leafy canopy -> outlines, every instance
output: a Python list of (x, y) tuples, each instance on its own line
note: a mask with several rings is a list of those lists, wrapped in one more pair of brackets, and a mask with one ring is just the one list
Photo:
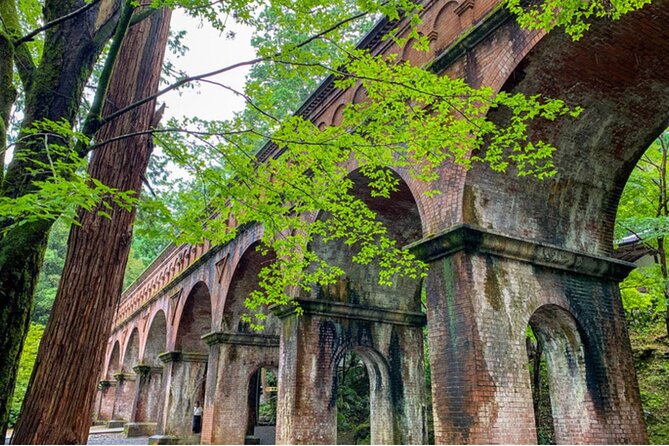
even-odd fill
[[(253, 65), (265, 75), (248, 83), (244, 92), (236, 92), (246, 98), (249, 110), (226, 122), (204, 121), (195, 117), (169, 123), (155, 133), (155, 142), (178, 165), (192, 173), (200, 187), (178, 193), (184, 204), (176, 213), (174, 206), (155, 200), (142, 200), (142, 213), (159, 217), (164, 224), (174, 228), (175, 242), (199, 243), (204, 239), (223, 244), (235, 238), (239, 229), (251, 224), (262, 224), (264, 249), (274, 249), (279, 260), (262, 272), (262, 290), (252, 294), (246, 303), (261, 321), (265, 305), (289, 303), (296, 283), (305, 289), (331, 283), (345, 272), (319, 258), (308, 246), (317, 237), (327, 240), (342, 240), (355, 249), (354, 261), (361, 264), (377, 262), (382, 266), (379, 282), (388, 285), (397, 274), (417, 277), (423, 274), (424, 265), (387, 235), (387, 230), (367, 205), (352, 193), (354, 185), (345, 166), (357, 166), (369, 180), (373, 196), (388, 197), (399, 185), (391, 170), (406, 172), (413, 179), (429, 183), (438, 178), (438, 169), (449, 160), (469, 168), (475, 162), (488, 164), (492, 169), (545, 178), (555, 173), (551, 158), (554, 148), (539, 140), (529, 140), (525, 130), (533, 119), (577, 118), (581, 109), (558, 99), (498, 93), (487, 87), (474, 89), (460, 79), (452, 79), (397, 60), (396, 54), (378, 55), (356, 47), (354, 40), (373, 18), (383, 16), (393, 22), (403, 18), (411, 27), (401, 36), (396, 29), (385, 37), (402, 46), (411, 39), (419, 50), (427, 47), (427, 38), (419, 33), (421, 5), (409, 0), (374, 1), (370, 0), (274, 0), (260, 14), (261, 2), (242, 0), (209, 3), (202, 0), (155, 1), (153, 7), (181, 7), (224, 31), (228, 15), (258, 30), (257, 57), (249, 62), (221, 68), (215, 72), (229, 71), (240, 65)], [(78, 206), (104, 214), (114, 204), (128, 209), (139, 204), (136, 191), (116, 191), (82, 174), (87, 153), (106, 143), (90, 136), (87, 125), (77, 132), (64, 123), (38, 122), (29, 131), (54, 135), (48, 149), (59, 155), (33, 164), (44, 172), (34, 191), (16, 199), (5, 198), (0, 201), (0, 219), (21, 224), (32, 219), (56, 219), (60, 214), (73, 221)], [(276, 79), (310, 83), (331, 75), (336, 89), (362, 88), (364, 100), (347, 106), (337, 126), (318, 126), (302, 115), (287, 117), (286, 97), (272, 94)], [(508, 0), (508, 5), (523, 25), (547, 30), (560, 25), (577, 38), (591, 19), (604, 15), (615, 18), (648, 2), (613, 2), (619, 9), (612, 10), (593, 0), (585, 12), (579, 2), (546, 1), (539, 9), (521, 10), (517, 1)], [(195, 81), (207, 81), (211, 74), (182, 77), (161, 92), (181, 88)], [(486, 119), (488, 111), (499, 108), (508, 110), (508, 124), (498, 125)], [(113, 116), (93, 117), (102, 123), (113, 121)], [(441, 192), (428, 187), (428, 195)]]

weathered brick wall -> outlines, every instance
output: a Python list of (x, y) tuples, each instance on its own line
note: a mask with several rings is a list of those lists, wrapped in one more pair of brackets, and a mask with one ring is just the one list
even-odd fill
[(108, 421), (112, 419), (112, 415), (114, 406), (114, 402), (116, 391), (116, 381), (110, 381), (109, 386), (104, 388), (102, 391), (100, 407), (98, 419)]
[(207, 364), (206, 357), (200, 354), (190, 354), (194, 357), (183, 358), (181, 354), (177, 354), (164, 367), (165, 374), (163, 378), (164, 382), (163, 387), (164, 394), (163, 409), (158, 424), (157, 433), (180, 437), (186, 437), (192, 434), (192, 422), (194, 405), (197, 400), (203, 405)]
[[(613, 247), (613, 227), (619, 196), (631, 171), (641, 155), (667, 124), (666, 111), (669, 107), (669, 78), (665, 75), (669, 50), (669, 30), (656, 24), (669, 19), (669, 2), (661, 0), (638, 12), (625, 16), (619, 23), (596, 22), (580, 41), (574, 42), (560, 32), (552, 33), (538, 41), (528, 40), (510, 24), (496, 34), (512, 47), (520, 47), (519, 54), (528, 53), (507, 78), (501, 77), (495, 88), (564, 99), (568, 104), (584, 106), (585, 110), (579, 119), (564, 118), (557, 122), (537, 121), (529, 127), (529, 135), (534, 140), (541, 138), (557, 147), (554, 158), (558, 174), (548, 179), (516, 178), (513, 168), (506, 174), (496, 173), (480, 165), (468, 172), (464, 194), (464, 222), (505, 233), (599, 255), (610, 255)], [(493, 119), (504, 122), (502, 113), (495, 113)], [(480, 62), (481, 71), (489, 71), (488, 67)], [(471, 57), (480, 58), (478, 48)]]
[[(236, 343), (222, 342), (211, 345), (211, 349), (206, 392), (203, 432), (202, 439), (203, 444), (244, 444), (249, 422), (250, 410), (249, 401), (251, 389), (249, 387), (252, 375), (262, 367), (277, 369), (279, 354), (277, 337), (273, 346), (247, 345)], [(244, 342), (243, 338), (239, 337), (238, 342)]]
[[(396, 312), (392, 314), (376, 311), (377, 322), (372, 321), (375, 313), (371, 311), (365, 315), (343, 314), (345, 306), (321, 301), (314, 302), (315, 306), (307, 306), (308, 302), (302, 301), (304, 316), (298, 317), (293, 314), (284, 316), (280, 350), (277, 428), (277, 444), (336, 444), (336, 399), (337, 385), (334, 375), (335, 368), (346, 352), (352, 349), (363, 358), (370, 375), (370, 396), (375, 405), (371, 415), (371, 443), (392, 444), (422, 444), (425, 440), (423, 436), (424, 375), (423, 370), (422, 331), (419, 314), (405, 317), (406, 313)], [(335, 316), (332, 312), (340, 312), (340, 317)], [(395, 323), (389, 322), (391, 317), (396, 319)]]
[(137, 378), (132, 374), (123, 374), (121, 379), (117, 379), (116, 390), (114, 399), (113, 420), (121, 420), (130, 421), (133, 409), (133, 403), (135, 398)]
[[(541, 181), (493, 172), (479, 164), (469, 171), (446, 162), (434, 184), (424, 185), (412, 179), (408, 170), (397, 172), (402, 179), (399, 194), (387, 203), (371, 199), (354, 165), (348, 166), (358, 192), (391, 228), (391, 235), (403, 244), (436, 235), (461, 222), (509, 236), (596, 255), (611, 254), (612, 230), (619, 193), (642, 151), (666, 125), (669, 41), (667, 27), (657, 25), (669, 20), (669, 0), (655, 0), (652, 5), (615, 23), (599, 23), (577, 44), (558, 32), (547, 35), (524, 31), (498, 8), (499, 0), (426, 1), (421, 31), (431, 39), (427, 54), (372, 37), (368, 42), (375, 53), (397, 52), (417, 66), (435, 59), (433, 69), (499, 90), (560, 97), (587, 108), (581, 119), (531, 125), (529, 135), (555, 144), (557, 176)], [(583, 273), (584, 263), (566, 269), (544, 260), (472, 249), (432, 258), (428, 290), (433, 393), (437, 439), (442, 442), (536, 442), (523, 335), (529, 322), (543, 339), (553, 368), (551, 377), (557, 437), (562, 442), (645, 442), (645, 435), (617, 285), (603, 273)], [(282, 442), (325, 442), (334, 440), (332, 369), (340, 344), (359, 349), (368, 362), (398, 371), (404, 390), (399, 400), (380, 393), (373, 395), (374, 440), (388, 442), (386, 421), (391, 417), (406, 428), (391, 432), (392, 442), (422, 442), (419, 368), (422, 340), (416, 332), (374, 319), (372, 309), (361, 315), (342, 314), (340, 304), (410, 312), (419, 310), (419, 284), (404, 280), (387, 290), (375, 285), (376, 266), (362, 268), (352, 263), (350, 249), (316, 244), (311, 246), (351, 272), (344, 281), (303, 296), (340, 310), (339, 316), (312, 314), (302, 318), (284, 317), (281, 326), (278, 440)], [(109, 377), (125, 363), (155, 364), (158, 353), (182, 349), (208, 352), (201, 335), (240, 331), (241, 299), (257, 286), (258, 259), (248, 252), (262, 235), (262, 227), (251, 227), (225, 247), (177, 247), (167, 250), (123, 299), (109, 343), (103, 376)], [(168, 362), (162, 380), (153, 380), (150, 389), (162, 386), (157, 415), (164, 433), (189, 434), (194, 393), (205, 403), (203, 441), (228, 442), (220, 396), (226, 394), (225, 380), (242, 380), (244, 366), (229, 374), (231, 346), (210, 347), (206, 387), (202, 362)], [(344, 104), (365, 99), (361, 90), (336, 91), (325, 85), (302, 110), (318, 125), (339, 124)], [(101, 396), (99, 417), (111, 419), (116, 393), (125, 394), (122, 387), (108, 389)], [(204, 310), (189, 310), (196, 287), (207, 287)], [(135, 411), (142, 414), (155, 391), (139, 389)], [(248, 366), (265, 353), (248, 350), (234, 359)], [(392, 331), (396, 333), (401, 361), (391, 360)], [(422, 192), (436, 188), (443, 193), (428, 199)], [(490, 117), (504, 123), (504, 112), (494, 112)], [(151, 329), (164, 316), (164, 329)], [(395, 388), (388, 371), (386, 390)], [(269, 332), (276, 335), (279, 326), (272, 321)], [(592, 258), (578, 257), (582, 261), (598, 264)], [(139, 338), (139, 350), (134, 347), (133, 335)]]
[(632, 358), (617, 284), (612, 278), (564, 271), (496, 255), (460, 251), (432, 263), (428, 283), (428, 310), (436, 442), (442, 443), (533, 443), (536, 438), (525, 338), (529, 323), (544, 343), (548, 359), (556, 438), (561, 443), (644, 443), (646, 439)]

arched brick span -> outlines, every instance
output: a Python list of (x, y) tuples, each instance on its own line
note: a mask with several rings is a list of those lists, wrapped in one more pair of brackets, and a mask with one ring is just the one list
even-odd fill
[[(337, 392), (335, 369), (343, 354), (350, 349), (377, 353), (366, 358), (381, 358), (376, 365), (383, 363), (389, 379), (376, 381), (384, 386), (384, 391), (374, 394), (376, 408), (392, 407), (393, 417), (382, 411), (372, 411), (372, 439), (394, 444), (423, 442), (423, 400), (424, 396), (422, 315), (420, 297), (420, 280), (400, 277), (389, 287), (378, 285), (379, 264), (355, 265), (352, 259), (359, 247), (347, 245), (344, 240), (325, 242), (316, 238), (309, 247), (330, 264), (342, 268), (347, 274), (335, 283), (301, 295), (299, 301), (304, 315), (297, 317), (291, 310), (281, 313), (283, 328), (281, 335), (281, 364), (292, 364), (279, 367), (279, 406), (277, 426), (277, 441), (282, 444), (312, 442), (336, 444), (336, 406), (332, 404)], [(388, 236), (402, 246), (421, 239), (422, 227), (417, 204), (409, 187), (395, 172), (388, 172), (397, 179), (398, 187), (389, 199), (373, 197), (368, 179), (355, 169), (349, 176), (353, 183), (352, 193), (369, 206), (388, 229)], [(331, 215), (323, 214), (318, 217), (327, 220)]]
[(235, 256), (238, 260), (234, 266), (224, 302), (220, 331), (213, 332), (205, 338), (209, 347), (210, 366), (208, 372), (207, 388), (204, 409), (211, 415), (204, 420), (202, 439), (210, 444), (227, 443), (243, 443), (247, 435), (253, 436), (254, 423), (249, 419), (256, 409), (249, 404), (248, 386), (251, 376), (259, 367), (271, 365), (278, 368), (279, 323), (277, 318), (270, 314), (264, 322), (264, 329), (260, 331), (251, 330), (249, 326), (240, 319), (242, 315), (248, 313), (243, 300), (253, 291), (259, 289), (259, 273), (262, 267), (269, 265), (276, 257), (273, 251), (264, 254), (258, 250), (259, 243), (255, 242), (248, 246), (241, 246)]
[(160, 355), (160, 359), (164, 363), (163, 374), (164, 387), (169, 390), (164, 395), (161, 418), (159, 418), (157, 429), (160, 433), (173, 436), (182, 437), (190, 435), (191, 430), (192, 409), (196, 401), (203, 404), (207, 371), (208, 348), (201, 338), (211, 331), (212, 321), (212, 308), (210, 291), (206, 283), (199, 281), (193, 285), (180, 307), (176, 312), (178, 323), (175, 329), (174, 351), (167, 352)]
[[(376, 54), (399, 53), (412, 63), (445, 75), (462, 77), (473, 86), (487, 85), (497, 91), (540, 93), (586, 107), (582, 117), (553, 123), (538, 121), (529, 126), (529, 135), (554, 144), (557, 176), (543, 181), (517, 177), (512, 169), (503, 175), (478, 164), (469, 171), (445, 161), (436, 180), (426, 185), (413, 180), (407, 170), (398, 172), (400, 190), (388, 201), (370, 199), (367, 182), (354, 165), (348, 166), (356, 191), (390, 227), (390, 235), (430, 263), (426, 289), (435, 438), (438, 443), (531, 443), (537, 441), (525, 342), (527, 326), (532, 326), (552, 359), (552, 393), (567, 375), (571, 383), (552, 400), (556, 435), (560, 442), (645, 443), (646, 437), (617, 282), (629, 272), (631, 265), (612, 259), (612, 227), (619, 195), (639, 156), (667, 124), (669, 40), (669, 0), (653, 0), (653, 4), (616, 22), (599, 22), (576, 44), (558, 31), (549, 34), (521, 29), (496, 0), (426, 0), (419, 31), (429, 39), (429, 53), (402, 48), (382, 36), (391, 26), (383, 21), (360, 44)], [(136, 376), (161, 376), (157, 412), (148, 414), (136, 396), (135, 419), (158, 420), (158, 432), (185, 436), (193, 398), (204, 398), (205, 408), (202, 437), (188, 440), (207, 443), (244, 442), (247, 416), (231, 389), (248, 389), (248, 378), (260, 364), (278, 367), (279, 385), (277, 440), (284, 443), (334, 442), (335, 436), (331, 396), (337, 391), (331, 374), (338, 357), (350, 349), (361, 353), (382, 384), (374, 407), (388, 416), (374, 416), (376, 442), (423, 443), (422, 324), (419, 281), (400, 280), (391, 288), (378, 287), (374, 279), (378, 266), (362, 268), (352, 262), (353, 250), (344, 244), (315, 242), (310, 247), (348, 272), (337, 284), (298, 295), (305, 315), (299, 318), (288, 309), (276, 310), (280, 320), (269, 323), (267, 334), (248, 333), (239, 320), (243, 296), (256, 287), (258, 266), (267, 261), (254, 248), (264, 229), (252, 225), (226, 246), (170, 246), (122, 296), (100, 385), (99, 416), (110, 420), (117, 383), (111, 376), (120, 369), (121, 354), (137, 326), (141, 354)], [(328, 79), (297, 112), (321, 126), (339, 121), (345, 104), (365, 101), (364, 91), (357, 87), (344, 91), (335, 90)], [(258, 154), (261, 161), (275, 155), (276, 147), (267, 146)], [(502, 109), (489, 115), (499, 123), (507, 119)], [(158, 363), (155, 336), (164, 347)], [(422, 192), (435, 189), (442, 193), (428, 197)], [(138, 378), (137, 395), (141, 394), (143, 378)], [(409, 28), (400, 22), (400, 35)]]

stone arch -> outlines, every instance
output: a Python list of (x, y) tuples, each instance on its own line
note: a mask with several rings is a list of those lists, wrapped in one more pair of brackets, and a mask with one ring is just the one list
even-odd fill
[(339, 125), (342, 123), (344, 110), (347, 104), (345, 103), (341, 103), (343, 104), (338, 105), (334, 111), (332, 116), (331, 125), (334, 126)]
[(112, 379), (114, 373), (116, 373), (120, 368), (120, 343), (117, 339), (114, 343), (109, 359), (106, 371), (106, 379)]
[[(396, 444), (398, 436), (395, 430), (397, 423), (392, 408), (392, 393), (399, 391), (393, 387), (397, 384), (391, 381), (388, 364), (384, 356), (373, 347), (358, 345), (350, 347), (343, 347), (337, 354), (332, 366), (337, 367), (347, 353), (352, 352), (358, 355), (362, 360), (365, 366), (369, 380), (370, 420), (371, 439), (370, 444)], [(339, 385), (337, 373), (333, 369), (333, 395), (336, 400)]]
[(141, 362), (146, 365), (153, 366), (160, 366), (162, 365), (159, 359), (159, 355), (167, 350), (167, 325), (165, 313), (162, 309), (160, 309), (154, 313), (151, 320), (148, 324), (149, 328), (146, 335), (144, 349)]
[(201, 340), (201, 336), (208, 334), (211, 330), (212, 310), (210, 290), (205, 283), (200, 281), (193, 286), (186, 299), (181, 312), (176, 330), (175, 343), (175, 351), (207, 353), (207, 348), (205, 343)]
[(538, 308), (531, 316), (528, 323), (541, 346), (547, 362), (551, 404), (554, 423), (555, 439), (558, 444), (573, 444), (587, 441), (593, 422), (593, 396), (596, 400), (598, 395), (590, 395), (590, 391), (595, 390), (588, 383), (588, 373), (593, 373), (588, 368), (584, 341), (577, 321), (570, 312), (555, 304), (547, 304)]
[[(252, 332), (249, 326), (241, 321), (241, 316), (248, 311), (244, 305), (244, 300), (250, 293), (259, 289), (259, 274), (262, 268), (271, 264), (276, 257), (272, 249), (264, 255), (258, 248), (262, 245), (257, 241), (249, 246), (243, 253), (236, 266), (229, 285), (223, 309), (222, 328), (223, 332)], [(278, 334), (278, 329), (275, 318), (269, 315), (263, 332), (267, 334)]]
[(135, 326), (132, 330), (127, 342), (123, 356), (122, 369), (125, 372), (131, 371), (133, 367), (139, 363), (139, 343), (140, 339), (139, 333), (139, 329)]
[[(505, 174), (494, 173), (484, 166), (476, 166), (467, 174), (463, 203), (465, 222), (500, 232), (514, 234), (543, 243), (548, 243), (591, 254), (606, 256), (611, 255), (615, 211), (626, 181), (639, 158), (650, 144), (669, 125), (669, 78), (664, 75), (669, 54), (669, 30), (652, 25), (669, 18), (669, 1), (659, 0), (639, 11), (625, 15), (619, 22), (596, 21), (580, 41), (574, 42), (562, 32), (551, 33), (540, 38), (508, 77), (503, 90), (513, 93), (538, 94), (560, 98), (570, 104), (584, 106), (584, 112), (578, 119), (565, 118), (555, 122), (535, 121), (527, 128), (531, 140), (541, 139), (557, 148), (553, 158), (558, 172), (554, 177), (541, 181), (531, 178), (516, 178), (513, 169)], [(528, 43), (526, 33), (517, 31), (511, 42), (524, 52)], [(492, 120), (503, 124), (508, 117), (500, 110), (490, 114)]]
[[(246, 380), (247, 394), (247, 409), (246, 434), (261, 437), (271, 437), (274, 441), (275, 432), (276, 418), (273, 424), (261, 425), (259, 413), (259, 407), (263, 399), (269, 396), (274, 398), (275, 405), (277, 396), (275, 392), (268, 392), (264, 387), (263, 378), (263, 372), (270, 371), (274, 376), (275, 381), (278, 377), (278, 365), (275, 363), (268, 363), (264, 362), (255, 368), (251, 368)], [(262, 432), (256, 432), (258, 428)], [(274, 407), (276, 412), (276, 404)], [(270, 396), (270, 393), (274, 394)]]
[(437, 39), (430, 45), (435, 49), (437, 53), (441, 50), (445, 49), (454, 39), (459, 33), (461, 29), (461, 23), (459, 15), (455, 11), (458, 6), (458, 1), (448, 1), (438, 12), (432, 25), (432, 30), (437, 33)]
[[(378, 264), (363, 265), (356, 264), (351, 260), (355, 250), (341, 240), (331, 241), (325, 244), (319, 239), (315, 239), (309, 247), (329, 263), (340, 267), (346, 272), (347, 277), (319, 292), (319, 297), (356, 304), (365, 304), (385, 308), (393, 307), (401, 310), (420, 311), (420, 281), (403, 277), (398, 278), (391, 287), (379, 287), (376, 278), (381, 268)], [(389, 237), (395, 240), (400, 248), (420, 239), (422, 235), (422, 224), (418, 204), (410, 187), (399, 174), (389, 169), (389, 173), (398, 183), (397, 189), (391, 193), (389, 198), (373, 197), (369, 179), (358, 169), (349, 173), (349, 179), (353, 180), (352, 194), (366, 203), (369, 208), (376, 213), (377, 217), (387, 227)], [(317, 218), (326, 220), (330, 215), (321, 213)], [(388, 295), (398, 296), (396, 299), (387, 299)]]

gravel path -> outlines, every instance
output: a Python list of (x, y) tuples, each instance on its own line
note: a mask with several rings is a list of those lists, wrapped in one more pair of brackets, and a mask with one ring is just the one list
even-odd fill
[(148, 445), (148, 437), (141, 437), (125, 438), (122, 433), (111, 433), (109, 434), (93, 434), (89, 435), (88, 441), (87, 445)]

